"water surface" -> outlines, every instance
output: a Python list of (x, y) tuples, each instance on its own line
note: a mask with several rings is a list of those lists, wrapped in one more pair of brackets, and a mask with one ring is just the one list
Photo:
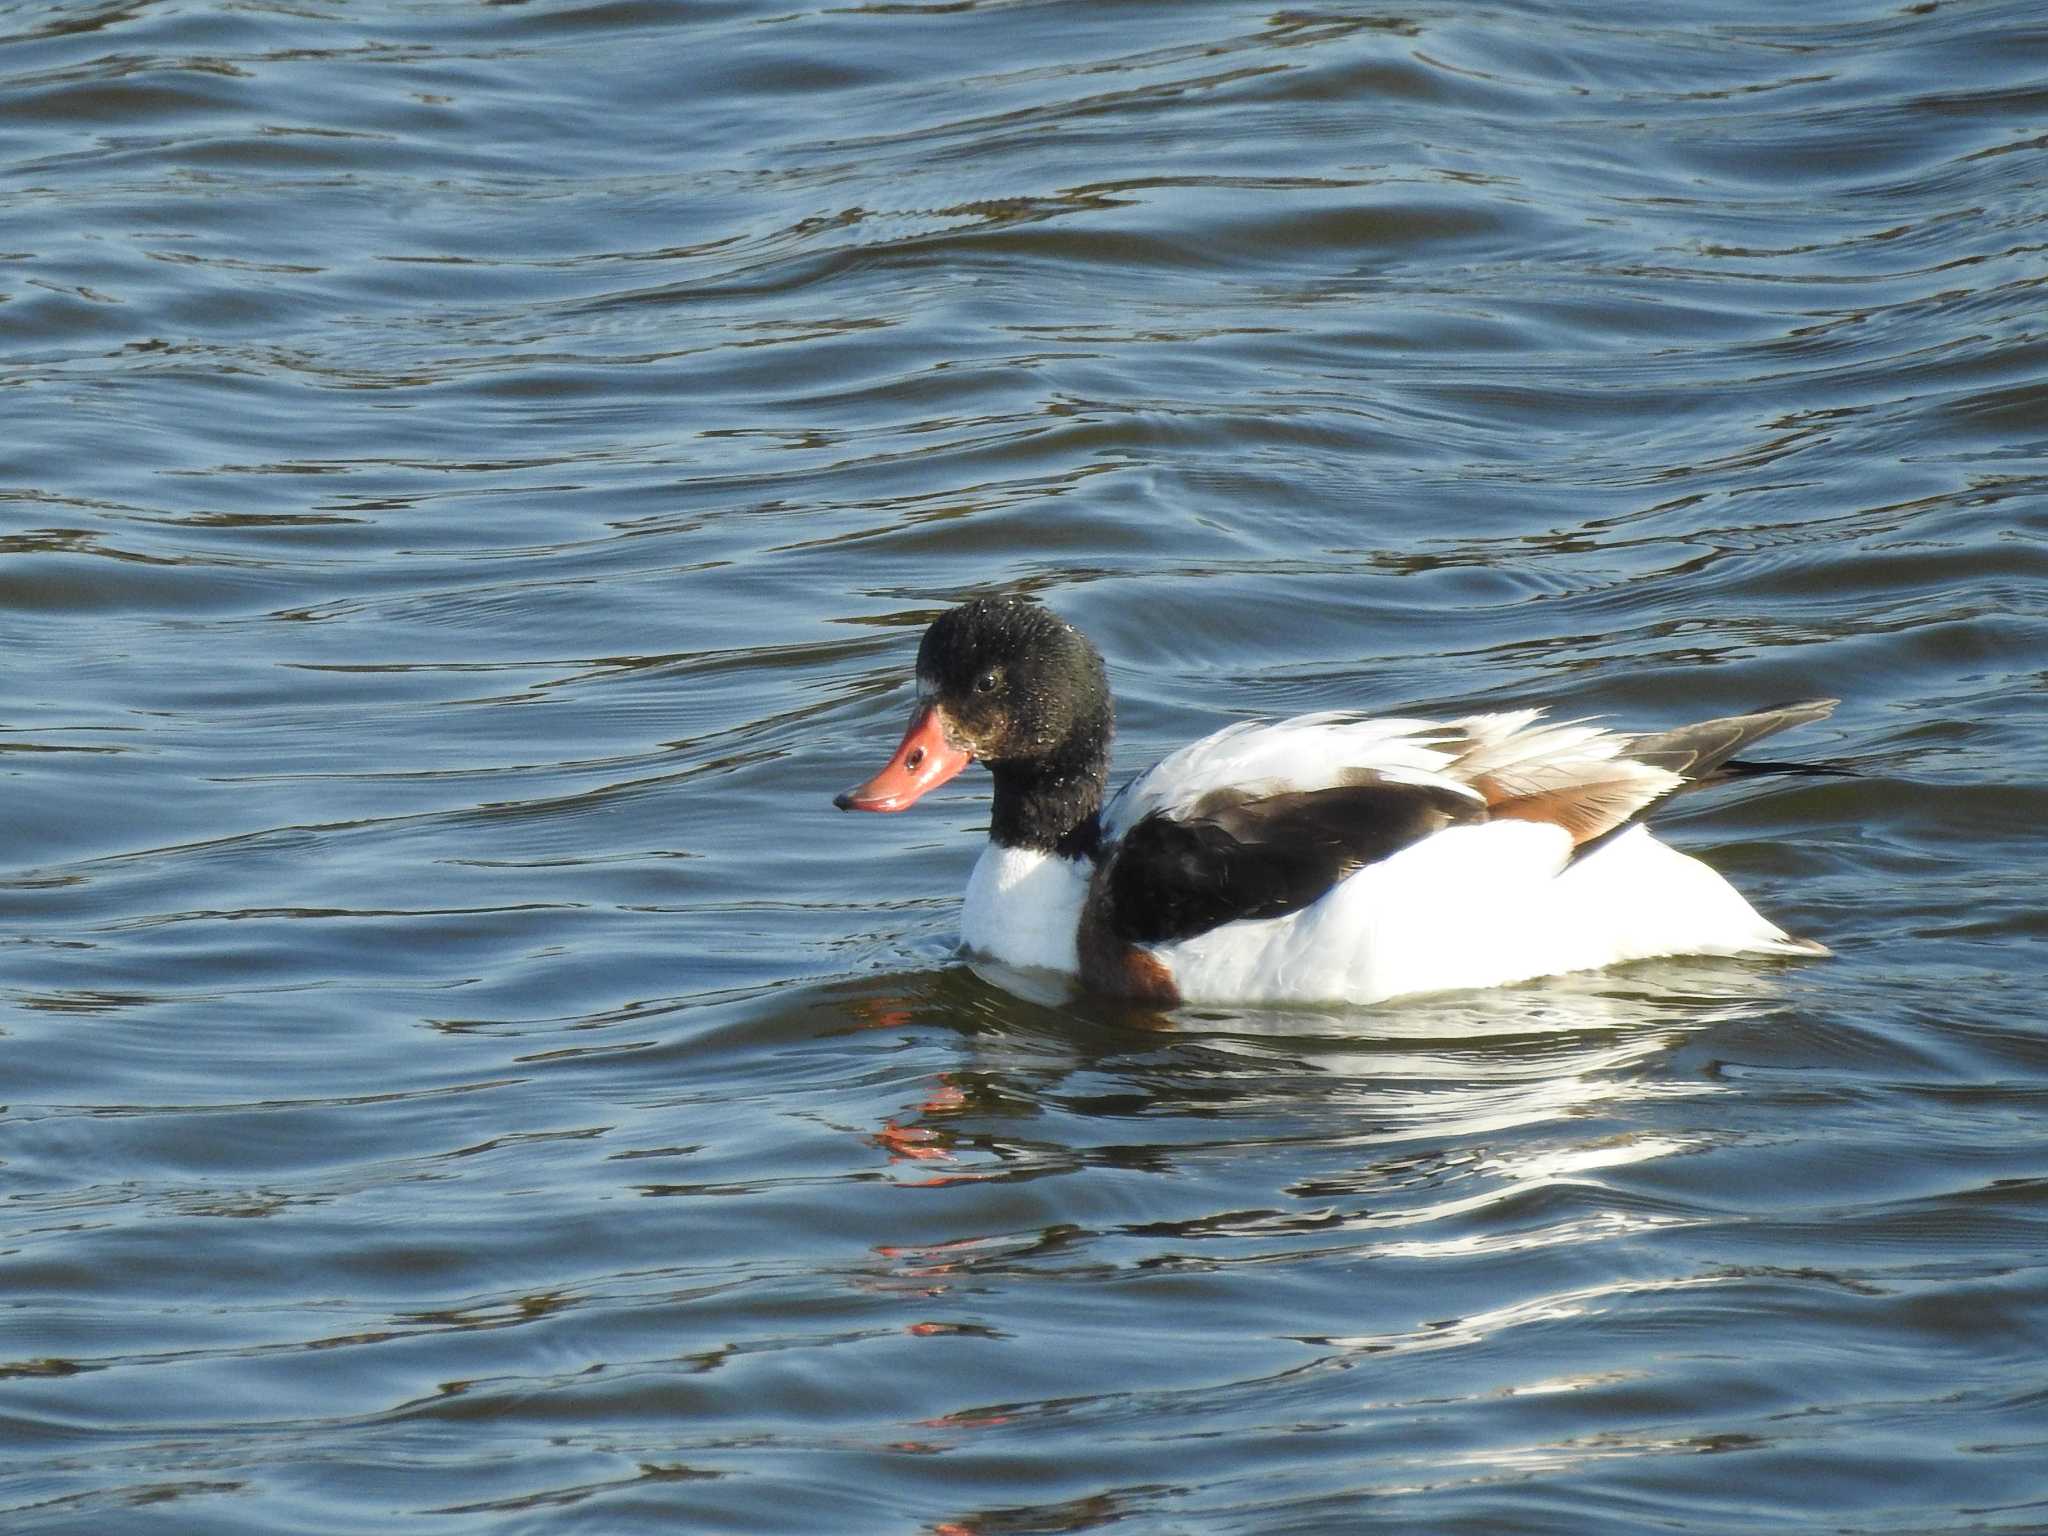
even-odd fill
[[(2048, 1042), (2041, 1029), (2048, 612), (2048, 25), (2025, 3), (1261, 8), (1220, 4), (89, 4), (0, 6), (0, 759), (8, 805), (0, 884), (0, 1519), (11, 1532), (894, 1532), (2029, 1532), (2048, 1526)], [(1683, 801), (1664, 821), (1831, 963), (1685, 962), (1351, 1013), (1196, 1009), (1150, 1025), (966, 967), (952, 948), (987, 785), (971, 773), (903, 819), (839, 817), (828, 802), (894, 744), (918, 629), (962, 596), (1025, 588), (1087, 629), (1111, 659), (1124, 772), (1229, 719), (1302, 710), (1550, 706), (1646, 729), (1818, 692), (1846, 702), (1784, 746), (1861, 772)]]

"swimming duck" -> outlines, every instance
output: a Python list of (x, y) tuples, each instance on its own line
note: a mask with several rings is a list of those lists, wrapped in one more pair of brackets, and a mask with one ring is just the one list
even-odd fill
[(1827, 955), (1764, 919), (1718, 872), (1655, 839), (1638, 818), (1676, 792), (1759, 768), (1734, 754), (1781, 729), (1826, 718), (1838, 700), (1810, 699), (1660, 732), (1633, 735), (1525, 709), (1436, 721), (1327, 712), (1228, 726), (1167, 756), (1105, 800), (1114, 712), (1101, 654), (1077, 629), (1034, 601), (997, 596), (954, 607), (930, 624), (918, 649), (916, 706), (900, 745), (880, 773), (834, 800), (844, 810), (899, 812), (979, 759), (994, 781), (989, 839), (968, 883), (961, 924), (966, 949), (1006, 965), (1063, 972), (1090, 989), (1164, 1007), (1180, 1003), (1376, 1002), (1423, 993), (1493, 986), (1665, 955)]

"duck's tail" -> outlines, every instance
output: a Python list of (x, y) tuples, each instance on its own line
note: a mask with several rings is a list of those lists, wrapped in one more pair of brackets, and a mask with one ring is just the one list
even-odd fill
[(1834, 764), (1801, 764), (1738, 758), (1736, 754), (1754, 743), (1789, 728), (1827, 718), (1840, 701), (1829, 697), (1775, 704), (1750, 713), (1713, 719), (1663, 732), (1634, 736), (1622, 750), (1623, 757), (1674, 773), (1684, 781), (1680, 788), (1696, 787), (1754, 774), (1853, 775), (1853, 770)]

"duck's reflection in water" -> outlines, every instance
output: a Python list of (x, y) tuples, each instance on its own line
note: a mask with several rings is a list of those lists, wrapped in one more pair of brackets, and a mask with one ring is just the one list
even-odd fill
[[(1719, 1085), (1704, 1073), (1659, 1069), (1678, 1043), (1705, 1030), (1762, 1015), (1783, 1002), (1779, 977), (1735, 962), (1680, 962), (1367, 1009), (1208, 1009), (1153, 1013), (1071, 996), (1058, 978), (975, 964), (920, 978), (911, 994), (867, 1001), (870, 1023), (948, 1023), (961, 1032), (962, 1059), (939, 1073), (874, 1131), (901, 1181), (923, 1185), (1038, 1176), (1102, 1163), (1167, 1170), (1224, 1152), (1255, 1158), (1262, 1146), (1316, 1147), (1323, 1165), (1301, 1188), (1326, 1194), (1375, 1183), (1375, 1172), (1405, 1186), (1421, 1164), (1445, 1161), (1520, 1186), (1683, 1150), (1683, 1137), (1631, 1123), (1631, 1104), (1714, 1093)], [(1364, 1163), (1347, 1170), (1326, 1166), (1341, 1149)]]

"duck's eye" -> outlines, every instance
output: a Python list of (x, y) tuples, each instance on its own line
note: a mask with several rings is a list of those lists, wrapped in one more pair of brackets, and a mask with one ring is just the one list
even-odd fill
[(998, 672), (991, 670), (980, 675), (975, 684), (976, 691), (984, 694), (994, 692), (997, 688), (1000, 680)]

